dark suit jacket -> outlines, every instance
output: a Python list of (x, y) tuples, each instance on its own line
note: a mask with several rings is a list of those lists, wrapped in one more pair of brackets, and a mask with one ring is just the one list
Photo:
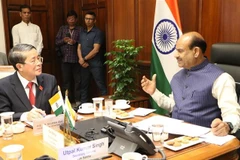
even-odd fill
[[(17, 72), (13, 73), (15, 74), (9, 76), (2, 79), (0, 79), (0, 113), (10, 111), (14, 111), (13, 119), (15, 120), (19, 120), (23, 112), (31, 111), (32, 107), (24, 89), (17, 75)], [(47, 115), (51, 113), (51, 107), (48, 101), (56, 92), (57, 94), (57, 83), (56, 78), (52, 75), (51, 75), (43, 73), (37, 77), (38, 86), (36, 86), (36, 102), (35, 106), (45, 111)]]

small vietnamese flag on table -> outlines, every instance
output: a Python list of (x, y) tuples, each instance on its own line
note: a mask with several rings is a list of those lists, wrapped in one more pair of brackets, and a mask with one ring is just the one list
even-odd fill
[(63, 113), (63, 109), (64, 103), (62, 96), (61, 91), (58, 91), (53, 97), (49, 99), (49, 102), (53, 111), (55, 114), (57, 116)]

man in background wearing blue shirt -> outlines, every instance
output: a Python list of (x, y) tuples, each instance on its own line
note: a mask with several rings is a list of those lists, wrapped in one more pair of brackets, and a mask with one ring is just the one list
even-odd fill
[(85, 20), (86, 28), (81, 32), (78, 47), (78, 52), (79, 62), (82, 67), (81, 70), (81, 102), (83, 103), (88, 101), (89, 85), (91, 81), (91, 77), (92, 75), (100, 91), (101, 96), (102, 95), (106, 95), (107, 91), (105, 82), (104, 77), (104, 71), (102, 59), (100, 50), (104, 40), (104, 36), (100, 29), (99, 29), (95, 26), (96, 18), (96, 14), (93, 12), (87, 12), (85, 15)]

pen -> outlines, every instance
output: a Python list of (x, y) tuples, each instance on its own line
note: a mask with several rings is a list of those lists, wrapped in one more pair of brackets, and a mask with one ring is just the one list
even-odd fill
[[(39, 113), (43, 116), (41, 117), (45, 117), (46, 115), (42, 113)], [(33, 108), (38, 109), (35, 105), (32, 105)]]

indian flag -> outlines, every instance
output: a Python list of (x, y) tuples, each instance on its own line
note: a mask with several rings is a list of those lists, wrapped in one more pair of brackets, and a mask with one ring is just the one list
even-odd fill
[[(156, 0), (154, 24), (152, 39), (152, 46), (151, 69), (151, 77), (153, 74), (157, 74), (157, 88), (163, 93), (168, 96), (171, 92), (170, 82), (173, 76), (176, 72), (180, 70), (176, 60), (173, 53), (175, 50), (176, 42), (182, 33), (181, 30), (180, 20), (179, 16), (177, 0)], [(153, 99), (151, 99), (151, 103), (153, 108), (157, 109), (156, 113), (163, 114), (167, 113), (167, 111), (161, 108), (155, 103)]]
[(69, 102), (68, 96), (65, 96), (65, 102), (64, 109), (64, 113), (66, 116), (68, 120), (70, 128), (72, 129), (70, 130), (73, 130), (75, 126), (75, 115), (76, 117), (74, 110), (72, 109), (70, 101)]
[(49, 102), (53, 111), (56, 116), (57, 116), (63, 113), (63, 109), (64, 103), (61, 92), (59, 90), (54, 96), (49, 99)]

